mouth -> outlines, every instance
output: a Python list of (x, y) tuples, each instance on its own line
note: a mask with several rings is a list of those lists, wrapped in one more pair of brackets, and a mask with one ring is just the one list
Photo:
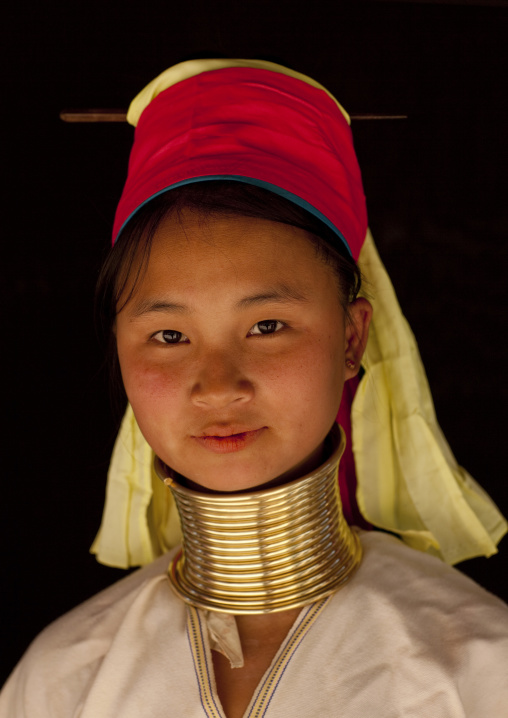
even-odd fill
[(256, 441), (259, 436), (263, 433), (266, 427), (255, 430), (233, 431), (231, 427), (212, 427), (202, 435), (192, 437), (200, 446), (214, 453), (230, 453), (242, 450)]

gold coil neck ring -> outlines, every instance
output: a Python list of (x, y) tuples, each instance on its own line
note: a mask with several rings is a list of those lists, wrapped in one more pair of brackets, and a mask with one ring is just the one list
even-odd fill
[(252, 614), (286, 610), (309, 604), (334, 592), (348, 581), (361, 560), (361, 543), (343, 517), (338, 485), (338, 466), (346, 442), (341, 428), (335, 425), (328, 439), (332, 446), (332, 454), (318, 469), (300, 478), (283, 485), (251, 492), (218, 494), (202, 493), (182, 486), (175, 479), (175, 474), (157, 458), (155, 465), (158, 476), (169, 485), (179, 511), (183, 534), (183, 550), (173, 560), (169, 573), (174, 589), (185, 602), (204, 609), (235, 614)]

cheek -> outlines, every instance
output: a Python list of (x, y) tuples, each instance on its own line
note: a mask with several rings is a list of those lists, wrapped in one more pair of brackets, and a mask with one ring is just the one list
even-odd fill
[(309, 404), (315, 407), (316, 412), (332, 413), (334, 419), (339, 407), (343, 384), (343, 371), (339, 353), (329, 343), (324, 345), (308, 359), (306, 375), (306, 394)]
[[(340, 338), (321, 333), (294, 344), (288, 352), (270, 356), (246, 356), (241, 362), (240, 371), (255, 386), (254, 397), (256, 408), (263, 413), (272, 409), (280, 420), (287, 416), (287, 422), (306, 424), (311, 418), (319, 424), (333, 421), (338, 410), (342, 391), (344, 358)], [(126, 393), (142, 429), (162, 422), (181, 421), (190, 413), (194, 412), (190, 399), (194, 373), (198, 369), (189, 361), (167, 363), (164, 357), (159, 361), (150, 360), (118, 343), (118, 354)]]
[(136, 415), (139, 420), (157, 420), (157, 415), (160, 408), (165, 407), (166, 412), (178, 404), (184, 391), (185, 383), (180, 373), (173, 367), (170, 373), (167, 366), (144, 361), (140, 358), (125, 356), (119, 350), (119, 361), (126, 393)]
[(340, 341), (336, 341), (334, 336), (325, 341), (316, 341), (285, 357), (281, 357), (272, 365), (267, 365), (259, 375), (260, 385), (280, 404), (287, 405), (288, 409), (304, 416), (320, 414), (332, 415), (332, 421), (338, 410), (344, 380), (343, 355), (340, 350)]

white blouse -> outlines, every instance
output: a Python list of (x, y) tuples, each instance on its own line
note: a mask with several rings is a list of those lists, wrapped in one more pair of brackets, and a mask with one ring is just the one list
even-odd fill
[[(253, 696), (244, 718), (322, 718), (335, 715), (344, 718), (506, 718), (508, 714), (508, 607), (458, 571), (425, 554), (410, 549), (394, 537), (377, 532), (361, 532), (365, 558), (353, 579), (333, 596), (303, 608)], [(204, 613), (186, 606), (173, 592), (166, 574), (170, 554), (118, 582), (56, 621), (38, 636), (14, 671), (0, 695), (0, 718), (225, 718), (215, 687), (208, 626)]]

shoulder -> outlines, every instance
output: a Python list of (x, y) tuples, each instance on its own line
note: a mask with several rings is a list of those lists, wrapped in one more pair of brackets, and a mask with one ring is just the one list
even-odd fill
[(62, 616), (42, 631), (29, 648), (29, 653), (33, 654), (41, 651), (45, 653), (53, 647), (70, 647), (89, 639), (90, 635), (101, 636), (101, 644), (116, 633), (130, 608), (142, 594), (162, 582), (166, 582), (169, 554), (167, 554), (118, 581)]
[(408, 630), (412, 631), (429, 639), (433, 636), (442, 643), (446, 636), (453, 637), (463, 636), (462, 641), (467, 639), (471, 643), (475, 637), (487, 641), (492, 645), (501, 640), (506, 642), (508, 638), (508, 607), (502, 600), (491, 594), (455, 568), (446, 564), (439, 559), (411, 548), (395, 537), (378, 532), (361, 532), (361, 539), (365, 556), (351, 587), (361, 596), (360, 604), (368, 611), (374, 610), (376, 614), (382, 609), (395, 621), (398, 615)]
[(493, 611), (508, 620), (508, 607), (503, 601), (487, 591), (457, 569), (430, 555), (413, 549), (394, 536), (377, 531), (367, 532), (361, 531), (360, 536), (365, 556), (358, 572), (359, 582), (374, 596), (380, 599), (383, 594), (390, 597), (390, 600), (407, 608), (411, 607), (417, 608), (434, 606), (437, 612), (445, 611), (449, 605), (466, 610), (467, 606), (474, 606), (476, 612)]
[(172, 592), (167, 579), (167, 570), (171, 554), (166, 554), (149, 565), (138, 570), (97, 594), (58, 619), (41, 632), (33, 642), (8, 680), (0, 696), (0, 718), (16, 716), (73, 715), (81, 693), (85, 691), (117, 637), (128, 623), (132, 624), (139, 604), (152, 602), (155, 595), (162, 592), (169, 611), (180, 604), (178, 600), (171, 601)]
[(337, 610), (341, 604), (353, 611), (355, 624), (362, 627), (363, 641), (355, 642), (355, 647), (372, 665), (372, 655), (377, 655), (381, 666), (385, 660), (399, 681), (406, 675), (409, 685), (431, 686), (433, 692), (438, 685), (468, 708), (467, 715), (504, 716), (508, 699), (508, 606), (456, 569), (431, 556), (408, 547), (395, 537), (377, 532), (362, 532), (361, 539), (364, 550), (364, 558), (344, 597), (336, 594)]

